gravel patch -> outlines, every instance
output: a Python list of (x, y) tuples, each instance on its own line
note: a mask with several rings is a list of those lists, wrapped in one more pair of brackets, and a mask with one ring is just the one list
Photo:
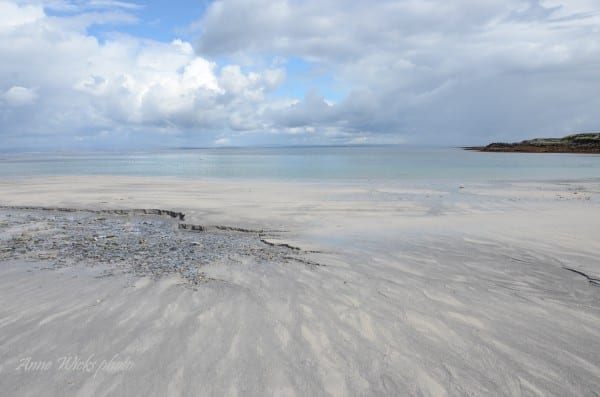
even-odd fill
[(266, 241), (264, 232), (219, 226), (207, 227), (180, 223), (183, 216), (173, 216), (171, 212), (157, 210), (105, 211), (61, 209), (31, 209), (6, 208), (0, 210), (0, 260), (17, 259), (43, 260), (49, 262), (51, 267), (56, 268), (82, 263), (93, 265), (98, 264), (109, 265), (105, 275), (109, 276), (118, 271), (143, 276), (159, 277), (169, 274), (177, 273), (193, 285), (208, 279), (202, 269), (207, 265), (217, 263), (231, 264), (252, 261), (256, 263), (275, 262), (284, 264), (294, 262), (312, 266), (317, 264), (301, 257), (305, 252), (293, 246), (274, 244)]

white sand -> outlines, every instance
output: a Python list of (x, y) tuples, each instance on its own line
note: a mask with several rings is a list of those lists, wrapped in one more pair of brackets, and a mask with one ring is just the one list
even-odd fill
[[(600, 278), (600, 182), (594, 181), (501, 184), (408, 186), (381, 183), (323, 184), (262, 182), (200, 181), (114, 177), (66, 177), (0, 181), (0, 205), (36, 205), (87, 208), (160, 208), (184, 211), (192, 223), (286, 230), (278, 238), (291, 244), (322, 251), (309, 257), (328, 266), (315, 268), (299, 265), (269, 265), (253, 263), (208, 266), (205, 273), (216, 279), (191, 290), (174, 277), (157, 281), (120, 276), (96, 278), (103, 269), (80, 266), (58, 270), (35, 270), (44, 263), (0, 262), (0, 386), (6, 395), (384, 395), (597, 395), (600, 384), (600, 289), (566, 267)], [(77, 357), (95, 364), (93, 372), (59, 369), (61, 357)], [(131, 362), (131, 369), (95, 370), (104, 361), (117, 355), (116, 361)], [(15, 369), (27, 358), (53, 364), (48, 370)]]

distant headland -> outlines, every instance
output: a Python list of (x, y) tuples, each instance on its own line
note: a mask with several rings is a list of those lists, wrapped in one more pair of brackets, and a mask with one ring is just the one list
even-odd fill
[(560, 138), (539, 138), (513, 143), (492, 143), (486, 146), (464, 147), (464, 149), (486, 152), (516, 152), (539, 153), (596, 153), (600, 154), (600, 132), (598, 133), (589, 133), (575, 134)]

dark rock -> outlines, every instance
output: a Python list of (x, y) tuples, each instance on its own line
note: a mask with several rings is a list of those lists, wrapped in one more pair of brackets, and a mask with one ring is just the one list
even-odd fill
[(583, 134), (577, 134), (571, 135), (561, 138), (538, 138), (515, 143), (492, 143), (486, 146), (480, 147), (465, 147), (466, 150), (473, 150), (485, 152), (517, 152), (540, 153), (596, 153), (600, 154), (600, 133), (587, 133)]

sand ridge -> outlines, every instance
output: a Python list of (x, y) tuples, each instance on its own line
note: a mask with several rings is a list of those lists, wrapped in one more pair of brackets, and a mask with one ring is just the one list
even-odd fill
[[(237, 262), (224, 261), (207, 264), (202, 269), (210, 280), (195, 290), (183, 287), (181, 277), (175, 273), (159, 279), (127, 274), (102, 277), (105, 267), (77, 265), (47, 270), (48, 261), (3, 260), (0, 271), (0, 378), (5, 389), (14, 395), (121, 395), (126, 394), (255, 395), (593, 395), (600, 387), (600, 288), (588, 281), (599, 277), (597, 236), (600, 228), (599, 181), (510, 182), (458, 186), (444, 183), (427, 186), (381, 185), (377, 183), (327, 184), (208, 181), (106, 177), (68, 177), (0, 182), (0, 204), (57, 206), (87, 209), (163, 208), (185, 213), (185, 223), (281, 231), (269, 241), (303, 249), (306, 259), (326, 266), (256, 260), (242, 255)], [(134, 364), (131, 369), (93, 375), (79, 371), (16, 371), (22, 358), (55, 361), (64, 356), (95, 357), (108, 360), (116, 354)]]

